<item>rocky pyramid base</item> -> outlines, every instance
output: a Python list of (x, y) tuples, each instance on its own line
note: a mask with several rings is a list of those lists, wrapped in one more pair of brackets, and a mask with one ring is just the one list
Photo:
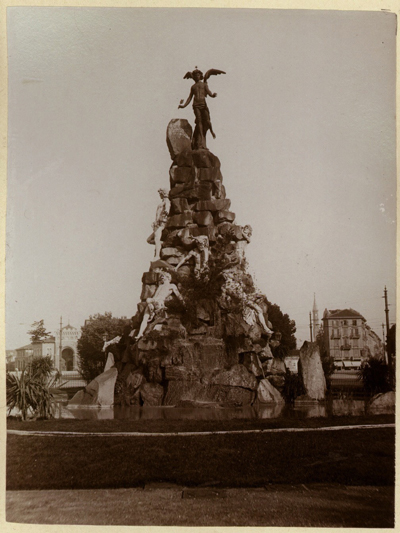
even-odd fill
[(283, 401), (280, 392), (283, 388), (286, 370), (283, 361), (274, 358), (271, 350), (279, 345), (280, 335), (269, 321), (267, 298), (257, 290), (247, 269), (245, 250), (251, 238), (251, 227), (236, 224), (230, 201), (227, 197), (218, 157), (207, 150), (192, 150), (192, 132), (188, 121), (174, 119), (167, 127), (167, 144), (173, 161), (169, 173), (170, 191), (161, 191), (162, 203), (158, 209), (153, 233), (147, 241), (155, 244), (159, 254), (150, 264), (150, 268), (142, 276), (142, 290), (136, 313), (121, 336), (108, 343), (106, 349), (109, 359), (107, 367), (114, 366), (118, 371), (115, 389), (114, 403), (123, 405), (170, 406), (213, 404), (224, 406), (244, 406), (259, 401), (265, 403), (279, 403)]

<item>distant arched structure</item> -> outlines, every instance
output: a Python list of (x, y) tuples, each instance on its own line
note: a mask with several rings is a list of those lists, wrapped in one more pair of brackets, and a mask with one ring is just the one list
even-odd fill
[(62, 370), (71, 371), (74, 369), (74, 365), (75, 355), (74, 350), (70, 347), (68, 346), (62, 349)]
[(63, 371), (74, 371), (78, 370), (78, 356), (77, 343), (80, 333), (78, 329), (73, 327), (69, 324), (67, 326), (63, 327), (60, 334), (60, 330), (55, 330), (55, 365), (58, 370)]

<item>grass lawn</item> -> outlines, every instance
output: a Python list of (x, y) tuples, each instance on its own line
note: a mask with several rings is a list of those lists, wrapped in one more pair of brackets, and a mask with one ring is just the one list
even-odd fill
[[(150, 482), (169, 482), (187, 486), (207, 484), (229, 487), (255, 487), (270, 484), (335, 483), (347, 485), (394, 485), (394, 456), (395, 428), (371, 428), (321, 432), (240, 434), (184, 436), (104, 436), (65, 437), (53, 436), (25, 436), (9, 434), (7, 438), (7, 490), (117, 488), (138, 487)], [(395, 417), (382, 415), (373, 417), (338, 417), (334, 419), (309, 419), (303, 420), (283, 419), (210, 421), (172, 420), (110, 420), (106, 421), (60, 420), (29, 422), (9, 421), (9, 429), (61, 431), (86, 431), (90, 432), (137, 431), (160, 432), (262, 429), (281, 427), (318, 427), (335, 425), (393, 423)]]

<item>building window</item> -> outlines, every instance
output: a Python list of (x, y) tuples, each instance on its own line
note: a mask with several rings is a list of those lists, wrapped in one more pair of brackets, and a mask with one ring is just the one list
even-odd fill
[(343, 320), (343, 326), (347, 326), (347, 320)]
[(357, 324), (357, 320), (353, 320), (352, 322), (353, 326), (356, 326)]

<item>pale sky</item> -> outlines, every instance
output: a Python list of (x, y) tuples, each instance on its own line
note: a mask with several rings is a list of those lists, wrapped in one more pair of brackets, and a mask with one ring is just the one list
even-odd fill
[(209, 149), (219, 157), (225, 186), (238, 224), (253, 226), (253, 239), (246, 252), (250, 269), (259, 288), (297, 323), (298, 346), (309, 337), (308, 322), (315, 292), (321, 318), (324, 309), (352, 308), (360, 312), (380, 337), (385, 319), (383, 289), (388, 286), (391, 324), (395, 319), (396, 170), (395, 151), (395, 15), (383, 12), (300, 11), (294, 10), (13, 7), (7, 10), (9, 72), (6, 297), (6, 348), (12, 350), (29, 342), (28, 330), (33, 322), (42, 319), (53, 334), (61, 318), (79, 328), (90, 315), (110, 311), (116, 316), (133, 316), (140, 298), (142, 273), (148, 270), (154, 251), (147, 243), (159, 198), (158, 187), (169, 187), (170, 158), (164, 137), (169, 120), (182, 117), (195, 122), (191, 106), (178, 111), (179, 100), (187, 98), (192, 81), (182, 79), (187, 70), (217, 68), (227, 74), (210, 78), (209, 87), (219, 95), (208, 102), (217, 139), (208, 141)]

